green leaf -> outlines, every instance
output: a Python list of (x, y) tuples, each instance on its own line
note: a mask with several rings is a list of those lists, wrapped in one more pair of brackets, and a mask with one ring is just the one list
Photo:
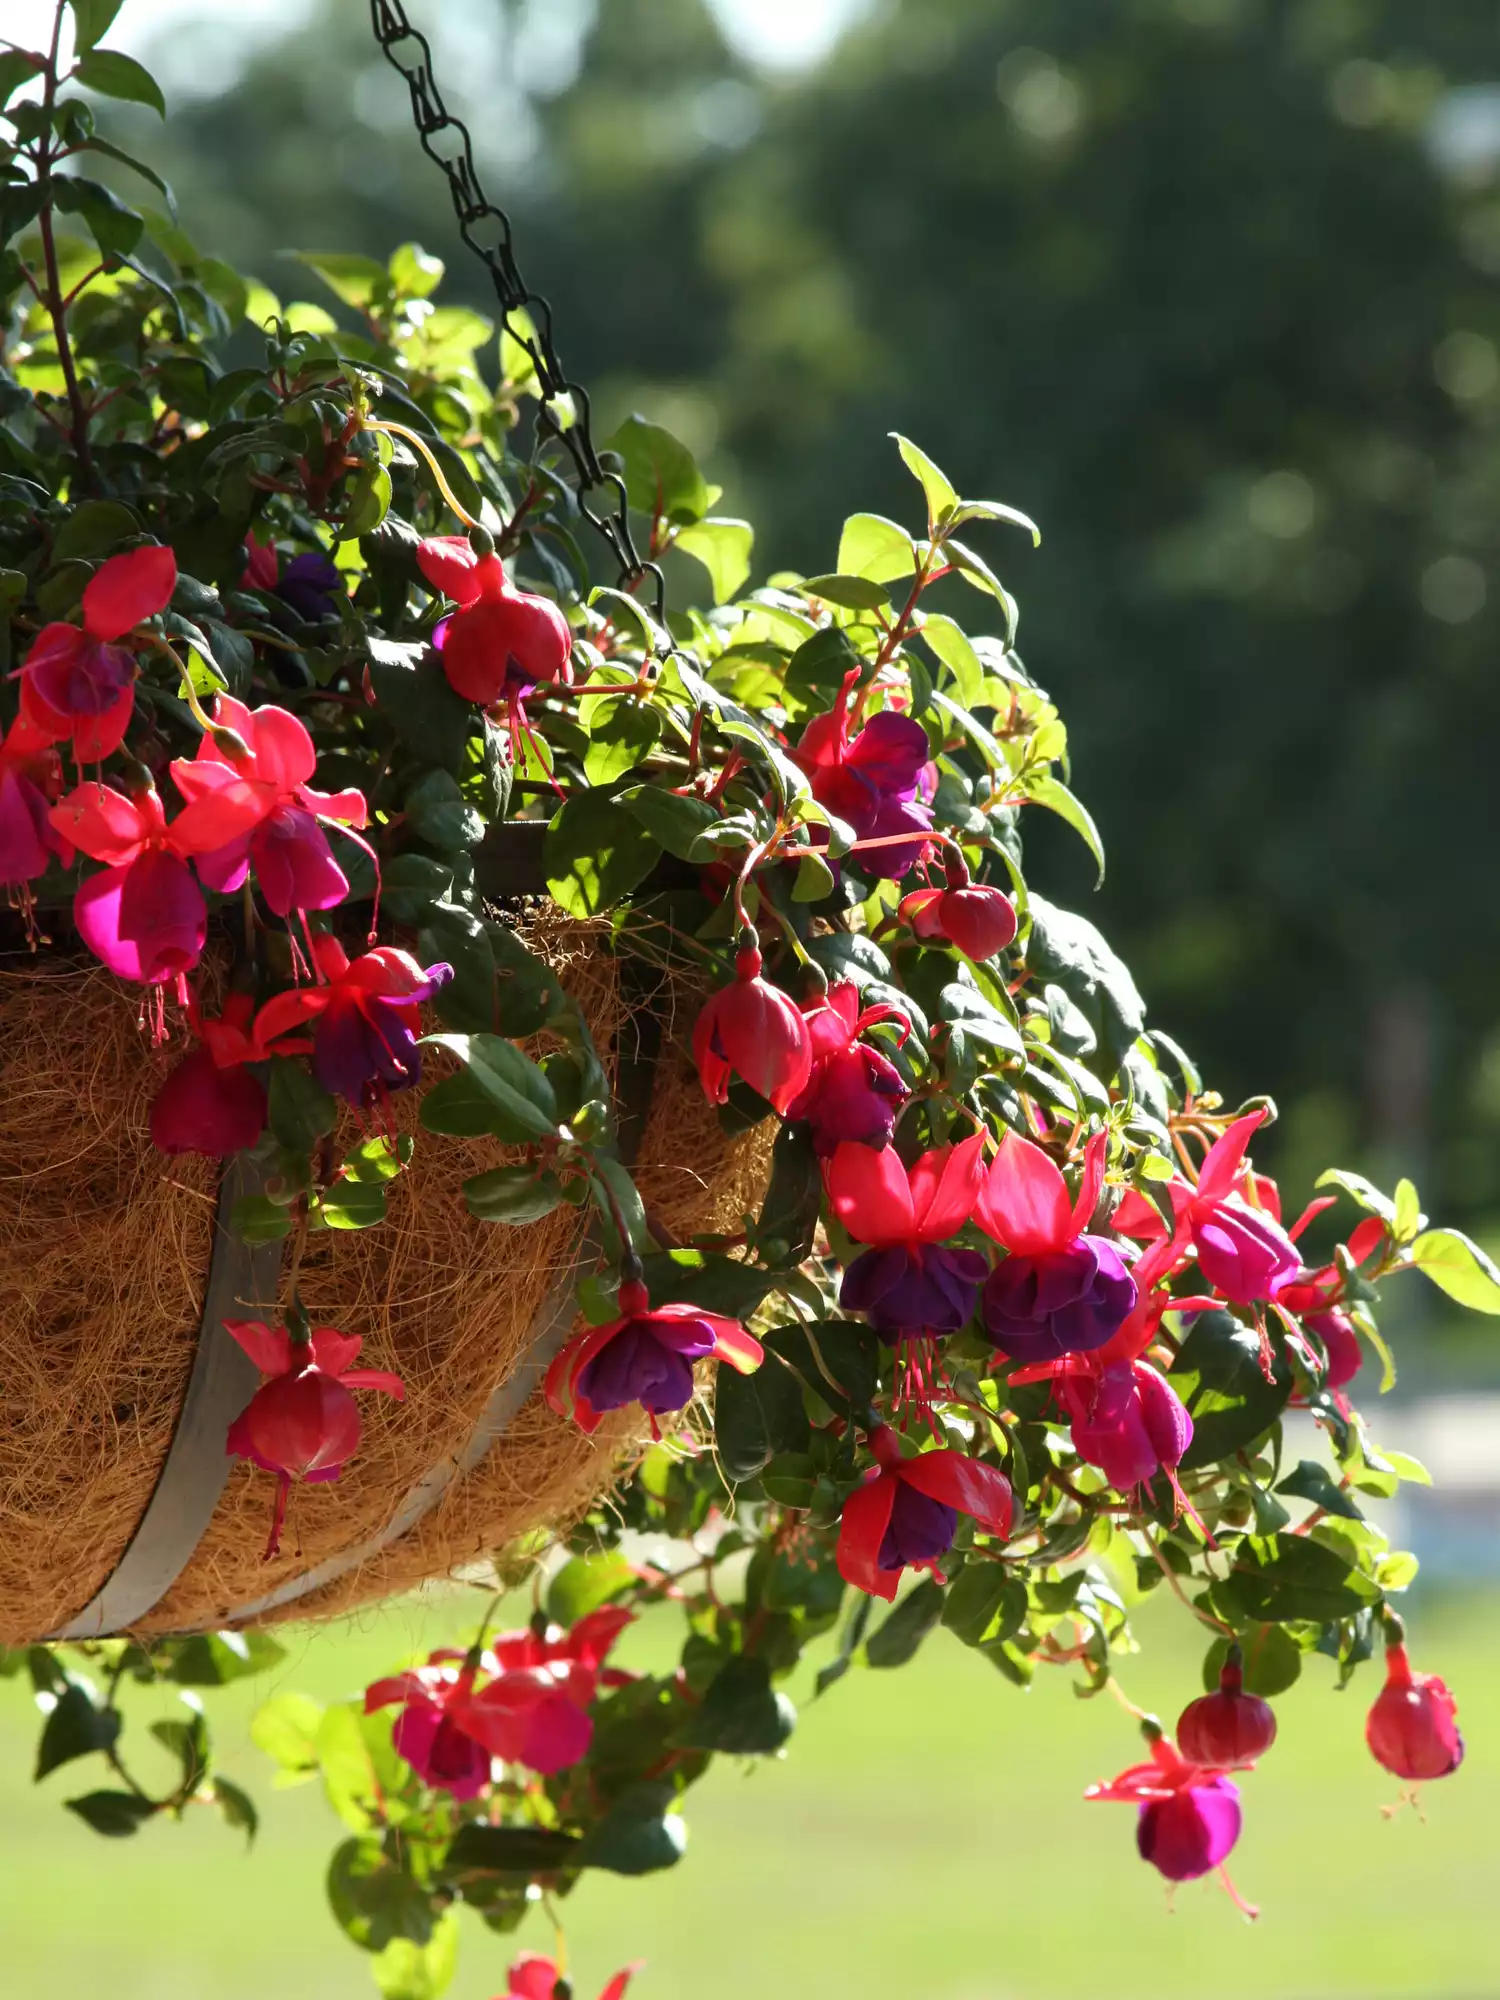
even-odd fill
[(616, 1550), (607, 1550), (591, 1555), (571, 1558), (554, 1576), (548, 1586), (546, 1607), (548, 1618), (566, 1629), (632, 1586), (635, 1580), (634, 1569), (626, 1557)]
[(912, 537), (897, 523), (876, 514), (857, 513), (847, 518), (843, 526), (836, 563), (837, 574), (886, 582), (913, 574), (918, 564)]
[(1037, 774), (1028, 779), (1026, 796), (1031, 803), (1042, 805), (1052, 810), (1082, 837), (1096, 863), (1097, 871), (1096, 887), (1102, 886), (1105, 876), (1105, 857), (1100, 834), (1092, 817), (1085, 806), (1060, 780), (1045, 774)]
[(498, 1110), (494, 1100), (465, 1069), (442, 1079), (425, 1090), (420, 1103), (419, 1120), (424, 1129), (447, 1136), (475, 1137), (513, 1129), (510, 1121)]
[(1302, 1459), (1290, 1475), (1280, 1481), (1275, 1490), (1277, 1494), (1305, 1499), (1328, 1513), (1359, 1520), (1364, 1518), (1360, 1509), (1332, 1477), (1326, 1467), (1313, 1460)]
[[(207, 1774), (209, 1761), (208, 1731), (200, 1709), (194, 1709), (187, 1721), (177, 1717), (156, 1720), (150, 1726), (150, 1733), (179, 1763), (181, 1770), (179, 1789), (186, 1795), (194, 1792)], [(182, 1697), (185, 1702), (195, 1703), (197, 1698), (191, 1695)]]
[(355, 1944), (370, 1952), (380, 1952), (398, 1936), (423, 1946), (433, 1933), (434, 1913), (429, 1894), (409, 1873), (386, 1855), (380, 1839), (366, 1834), (346, 1841), (335, 1851), (327, 1876), (327, 1894), (336, 1920)]
[(801, 1122), (782, 1124), (772, 1148), (771, 1176), (756, 1225), (755, 1240), (760, 1255), (769, 1263), (784, 1267), (802, 1262), (811, 1252), (821, 1204), (822, 1175), (809, 1128)]
[(543, 1070), (510, 1041), (491, 1034), (464, 1035), (440, 1033), (423, 1038), (426, 1045), (444, 1047), (464, 1062), (470, 1079), (504, 1117), (506, 1132), (515, 1131), (521, 1139), (550, 1138), (557, 1136), (557, 1107), (553, 1090)]
[[(1298, 1680), (1302, 1667), (1302, 1650), (1282, 1626), (1275, 1624), (1252, 1624), (1238, 1635), (1244, 1658), (1244, 1687), (1250, 1693), (1267, 1699), (1283, 1693)], [(1216, 1641), (1209, 1649), (1204, 1662), (1203, 1679), (1205, 1691), (1216, 1692), (1231, 1641), (1226, 1637)]]
[(1007, 504), (993, 501), (962, 501), (957, 506), (950, 525), (955, 527), (971, 521), (987, 521), (1008, 523), (1022, 528), (1030, 534), (1034, 546), (1038, 546), (1042, 538), (1040, 529), (1029, 516)]
[(804, 1451), (811, 1433), (799, 1383), (786, 1366), (770, 1359), (748, 1376), (730, 1367), (720, 1367), (716, 1375), (714, 1406), (715, 1442), (722, 1468), (731, 1480), (749, 1479), (762, 1472), (777, 1453)]
[(623, 1793), (600, 1823), (590, 1832), (575, 1856), (580, 1865), (598, 1867), (617, 1874), (635, 1876), (658, 1871), (679, 1862), (687, 1846), (687, 1828), (681, 1817), (666, 1810), (674, 1795), (670, 1784), (641, 1784)]
[(1180, 1464), (1187, 1471), (1214, 1464), (1251, 1444), (1270, 1428), (1286, 1405), (1293, 1385), (1291, 1371), (1282, 1357), (1275, 1356), (1272, 1380), (1267, 1381), (1260, 1366), (1261, 1349), (1258, 1335), (1224, 1310), (1200, 1313), (1182, 1345), (1170, 1377), (1193, 1419), (1195, 1434)]
[(266, 1633), (230, 1631), (198, 1635), (172, 1642), (170, 1662), (164, 1669), (164, 1677), (177, 1685), (189, 1687), (223, 1686), (265, 1671), (287, 1657), (285, 1649)]
[(71, 0), (75, 24), (75, 46), (78, 53), (85, 54), (94, 48), (107, 32), (120, 10), (123, 0)]
[(450, 687), (435, 653), (428, 648), (371, 637), (366, 640), (370, 680), (376, 699), (376, 714), (382, 716), (396, 735), (404, 755), (423, 764), (457, 773), (462, 765), (471, 724), (471, 709)]
[(52, 547), (51, 558), (53, 566), (77, 558), (86, 558), (109, 554), (124, 541), (142, 535), (142, 523), (133, 509), (118, 500), (86, 500), (73, 509), (59, 531)]
[(410, 1135), (397, 1135), (394, 1144), (389, 1136), (379, 1133), (363, 1141), (348, 1154), (343, 1162), (344, 1181), (363, 1186), (378, 1186), (397, 1178), (410, 1161), (415, 1145)]
[(408, 793), (405, 800), (406, 822), (419, 838), (446, 854), (466, 853), (478, 844), (485, 831), (485, 823), (478, 810), (464, 799), (454, 776), (448, 770), (436, 769), (427, 773)]
[(770, 1754), (780, 1749), (796, 1728), (797, 1712), (791, 1701), (772, 1686), (770, 1666), (760, 1658), (739, 1655), (729, 1659), (714, 1678), (701, 1703), (685, 1725), (681, 1739), (685, 1747), (738, 1755)]
[(1020, 1578), (1012, 1576), (1001, 1563), (977, 1560), (968, 1562), (951, 1583), (942, 1607), (941, 1622), (967, 1646), (977, 1646), (983, 1642), (1000, 1643), (1013, 1636), (1025, 1621), (1028, 1606), (1026, 1586)]
[(387, 1199), (385, 1186), (344, 1177), (338, 1180), (318, 1201), (312, 1213), (314, 1225), (337, 1230), (357, 1230), (380, 1225), (387, 1217)]
[(747, 1318), (778, 1283), (778, 1274), (723, 1254), (686, 1247), (664, 1252), (652, 1252), (643, 1259), (644, 1274), (653, 1305), (658, 1306), (677, 1300), (707, 1311), (739, 1319)]
[(1348, 1170), (1330, 1169), (1320, 1175), (1316, 1183), (1317, 1187), (1336, 1186), (1351, 1195), (1359, 1205), (1379, 1217), (1394, 1229), (1396, 1214), (1394, 1203), (1363, 1176)]
[(566, 1198), (561, 1183), (555, 1174), (520, 1165), (490, 1169), (463, 1182), (464, 1197), (470, 1212), (480, 1220), (519, 1226), (531, 1223), (553, 1212)]
[(1018, 621), (1016, 602), (987, 563), (965, 545), (950, 536), (944, 543), (944, 552), (961, 577), (973, 587), (992, 597), (1000, 604), (1005, 620), (1008, 641), (1013, 641)]
[(635, 816), (597, 791), (583, 791), (569, 798), (548, 828), (544, 850), (547, 888), (565, 913), (577, 917), (592, 916), (613, 908), (644, 880), (656, 862), (659, 848)]
[(605, 443), (605, 449), (620, 455), (630, 506), (642, 514), (684, 524), (701, 521), (711, 504), (711, 494), (689, 450), (667, 430), (637, 415), (630, 415)]
[(1476, 1243), (1457, 1230), (1445, 1228), (1424, 1232), (1410, 1245), (1410, 1261), (1451, 1298), (1467, 1308), (1490, 1315), (1500, 1314), (1500, 1269)]
[(846, 608), (861, 610), (884, 610), (889, 602), (889, 593), (885, 585), (867, 577), (831, 573), (808, 578), (801, 587), (811, 597)]
[(679, 859), (688, 860), (698, 836), (719, 823), (721, 816), (717, 808), (704, 799), (681, 795), (648, 783), (617, 794), (616, 802), (634, 815), (663, 850)]
[(591, 785), (606, 785), (642, 763), (661, 738), (662, 724), (660, 712), (634, 696), (585, 697), (579, 708), (579, 722), (590, 734), (589, 746), (584, 758), (584, 771)]
[(39, 1744), (34, 1779), (37, 1783), (58, 1767), (83, 1756), (112, 1749), (120, 1735), (121, 1717), (116, 1710), (98, 1707), (87, 1687), (69, 1679), (45, 1721)]
[(231, 1227), (234, 1234), (247, 1244), (259, 1244), (282, 1240), (291, 1230), (291, 1215), (288, 1207), (265, 1196), (244, 1196), (235, 1202), (231, 1215)]
[(1380, 1589), (1324, 1543), (1305, 1536), (1284, 1533), (1241, 1543), (1224, 1588), (1227, 1600), (1249, 1617), (1265, 1622), (1311, 1621), (1320, 1622), (1350, 1616), (1380, 1600)]
[(363, 310), (379, 295), (390, 289), (390, 275), (385, 266), (368, 257), (343, 252), (292, 252), (287, 254), (294, 260), (313, 270), (342, 301), (358, 310)]
[(674, 539), (674, 546), (695, 557), (708, 572), (716, 605), (728, 602), (739, 593), (750, 573), (754, 531), (750, 523), (738, 519), (710, 517), (681, 529)]
[(574, 1864), (580, 1843), (577, 1837), (560, 1830), (529, 1826), (492, 1826), (473, 1821), (461, 1827), (449, 1847), (444, 1864), (444, 1874), (491, 1873), (529, 1877), (556, 1872)]
[(105, 185), (81, 176), (59, 175), (53, 183), (54, 202), (59, 212), (79, 215), (106, 257), (125, 256), (135, 249), (144, 228), (143, 218), (124, 204)]
[(317, 1082), (301, 1058), (277, 1057), (271, 1060), (269, 1086), (269, 1124), (278, 1141), (290, 1151), (301, 1154), (310, 1153), (319, 1139), (332, 1131), (337, 1119), (337, 1104), (332, 1095)]
[(448, 1909), (438, 1917), (425, 1945), (406, 1938), (394, 1938), (372, 1961), (371, 1970), (377, 1988), (385, 2000), (437, 2000), (449, 1988), (458, 1968), (459, 1925), (456, 1913)]
[(929, 532), (934, 531), (948, 512), (959, 504), (957, 491), (938, 467), (921, 449), (898, 433), (891, 431), (890, 435), (897, 443), (903, 460), (921, 486), (927, 501)]
[(927, 1635), (943, 1616), (944, 1588), (929, 1578), (925, 1578), (900, 1601), (866, 1642), (866, 1659), (872, 1668), (890, 1668), (904, 1664), (912, 1658)]
[(258, 1811), (251, 1797), (240, 1787), (221, 1776), (215, 1776), (212, 1782), (213, 1799), (228, 1826), (234, 1829), (246, 1831), (247, 1845), (252, 1845), (259, 1828)]
[(272, 1697), (260, 1707), (251, 1721), (250, 1734), (252, 1743), (281, 1767), (282, 1772), (296, 1778), (313, 1775), (318, 1769), (317, 1737), (324, 1711), (321, 1705), (305, 1695), (289, 1692)]
[(1094, 925), (1033, 892), (1030, 897), (1031, 928), (1026, 949), (1026, 962), (1042, 983), (1057, 983), (1086, 1019), (1098, 1039), (1100, 1053), (1089, 1061), (1106, 1082), (1112, 1078), (1142, 1031), (1145, 1017), (1144, 1004), (1130, 972)]
[(146, 68), (128, 55), (114, 51), (94, 50), (84, 55), (75, 67), (72, 80), (91, 91), (114, 99), (144, 104), (165, 118), (166, 104), (157, 81)]
[(155, 1815), (157, 1808), (150, 1799), (143, 1799), (133, 1793), (105, 1790), (66, 1801), (67, 1810), (75, 1814), (99, 1834), (112, 1839), (133, 1836), (144, 1823)]

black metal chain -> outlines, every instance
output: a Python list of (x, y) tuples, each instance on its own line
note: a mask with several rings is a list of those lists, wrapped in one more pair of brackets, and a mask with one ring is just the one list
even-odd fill
[[(576, 496), (583, 516), (606, 542), (619, 569), (620, 588), (628, 590), (652, 578), (658, 624), (665, 628), (665, 584), (659, 565), (640, 557), (630, 528), (627, 492), (622, 476), (602, 465), (591, 432), (591, 403), (585, 388), (568, 378), (554, 343), (551, 305), (528, 287), (515, 260), (511, 224), (506, 213), (488, 200), (477, 176), (470, 135), (464, 123), (448, 113), (433, 74), (429, 41), (410, 24), (401, 0), (371, 0), (372, 27), (385, 57), (406, 80), (421, 147), (446, 175), (462, 239), (488, 270), (501, 310), (502, 324), (533, 362), (540, 394), (537, 424), (540, 436), (557, 440), (566, 449), (577, 475)], [(565, 397), (571, 401), (575, 420), (565, 426), (554, 407)], [(613, 506), (590, 506), (590, 494), (611, 495)]]

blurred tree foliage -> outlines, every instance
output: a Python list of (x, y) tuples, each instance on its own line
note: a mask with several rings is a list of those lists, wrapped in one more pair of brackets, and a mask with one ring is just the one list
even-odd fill
[[(1341, 1149), (1416, 1167), (1444, 1211), (1479, 1216), (1500, 1204), (1500, 903), (1494, 889), (1496, 797), (1500, 355), (1500, 88), (1500, 9), (1490, 0), (911, 0), (884, 6), (810, 79), (771, 85), (734, 60), (698, 0), (491, 0), (442, 14), (440, 47), (523, 238), (526, 271), (553, 296), (570, 366), (617, 404), (639, 403), (707, 452), (771, 565), (828, 551), (853, 497), (898, 486), (886, 429), (919, 435), (965, 490), (1001, 491), (1044, 523), (1044, 548), (1024, 562), (1023, 654), (1074, 717), (1074, 759), (1107, 836), (1136, 802), (1134, 843), (1114, 842), (1098, 918), (1140, 969), (1153, 1006), (1224, 1080), (1281, 1079), (1283, 1172)], [(287, 294), (284, 247), (386, 250), (410, 236), (449, 257), (452, 281), (479, 301), (440, 186), (407, 133), (404, 91), (365, 40), (364, 9), (330, 1), (306, 31), (265, 52), (231, 95), (189, 107), (172, 127), (185, 220)], [(1490, 1109), (1492, 1135), (1458, 1139), (1457, 1103)]]

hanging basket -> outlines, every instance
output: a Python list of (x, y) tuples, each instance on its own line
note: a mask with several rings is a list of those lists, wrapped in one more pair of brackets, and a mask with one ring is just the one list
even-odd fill
[[(341, 1612), (472, 1564), (533, 1528), (563, 1520), (603, 1489), (636, 1429), (624, 1415), (591, 1438), (551, 1412), (538, 1391), (547, 1360), (575, 1326), (574, 1287), (598, 1256), (578, 1212), (568, 1206), (519, 1229), (477, 1221), (464, 1205), (463, 1180), (508, 1158), (499, 1141), (421, 1138), (411, 1168), (390, 1185), (388, 1221), (370, 1230), (318, 1232), (309, 1240), (299, 1282), (314, 1320), (364, 1335), (362, 1365), (395, 1370), (406, 1382), (407, 1402), (361, 1397), (362, 1445), (337, 1482), (297, 1488), (280, 1558), (262, 1561), (272, 1487), (267, 1475), (225, 1455), (225, 1432), (259, 1379), (221, 1325), (224, 1317), (274, 1316), (281, 1246), (246, 1247), (223, 1226), (235, 1198), (252, 1187), (243, 1158), (225, 1172), (193, 1156), (165, 1159), (148, 1141), (148, 1107), (176, 1052), (153, 1051), (137, 1023), (139, 997), (96, 966), (16, 955), (0, 963), (0, 1038), (5, 1070), (0, 1135), (0, 1644), (114, 1632), (182, 1632)], [(763, 1129), (727, 1140), (681, 1048), (693, 1002), (665, 987), (645, 1016), (621, 992), (622, 962), (603, 948), (598, 926), (550, 915), (534, 938), (581, 1007), (625, 1107), (636, 1097), (633, 1171), (649, 1212), (675, 1241), (738, 1224), (764, 1188), (769, 1142)], [(415, 1129), (419, 1092), (394, 1100), (398, 1129)]]

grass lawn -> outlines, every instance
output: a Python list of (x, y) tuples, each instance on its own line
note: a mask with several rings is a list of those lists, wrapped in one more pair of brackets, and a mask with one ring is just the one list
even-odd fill
[[(1138, 1738), (1112, 1701), (1079, 1702), (1061, 1671), (1023, 1695), (941, 1631), (903, 1671), (852, 1675), (805, 1713), (785, 1761), (716, 1774), (688, 1802), (693, 1845), (678, 1870), (640, 1882), (587, 1878), (568, 1909), (578, 2000), (590, 2000), (617, 1964), (644, 1957), (639, 2000), (1060, 2000), (1107, 1991), (1114, 2000), (1296, 2000), (1395, 1994), (1445, 2000), (1500, 1996), (1500, 1945), (1489, 1897), (1500, 1889), (1500, 1598), (1463, 1611), (1436, 1600), (1415, 1607), (1416, 1663), (1442, 1671), (1458, 1692), (1470, 1755), (1458, 1778), (1428, 1789), (1425, 1826), (1409, 1811), (1382, 1818), (1396, 1785), (1367, 1758), (1360, 1732), (1375, 1675), (1336, 1697), (1329, 1662), (1316, 1661), (1279, 1705), (1280, 1742), (1244, 1787), (1247, 1827), (1233, 1862), (1238, 1884), (1264, 1915), (1248, 1926), (1212, 1885), (1186, 1885), (1169, 1912), (1159, 1878), (1135, 1859), (1129, 1808), (1081, 1803), (1083, 1785), (1135, 1760)], [(81, 1764), (28, 1784), (34, 1717), (24, 1683), (0, 1683), (0, 1826), (4, 1827), (0, 1990), (7, 2000), (362, 2000), (374, 1991), (363, 1960), (339, 1935), (323, 1905), (322, 1872), (340, 1830), (314, 1787), (276, 1793), (246, 1733), (252, 1698), (217, 1699), (226, 1772), (253, 1788), (263, 1811), (263, 1840), (252, 1853), (207, 1813), (118, 1844), (101, 1841), (59, 1808), (59, 1798), (102, 1782)], [(368, 1617), (307, 1651), (301, 1635), (275, 1681), (329, 1697), (351, 1692), (404, 1649), (437, 1642), (444, 1614), (403, 1604)], [(1184, 1620), (1165, 1604), (1141, 1618), (1147, 1653), (1124, 1677), (1132, 1697), (1171, 1718), (1196, 1683), (1198, 1647)], [(502, 1991), (510, 1944), (468, 1921), (454, 2000), (486, 2000)], [(523, 1943), (548, 1947), (541, 1921)]]

